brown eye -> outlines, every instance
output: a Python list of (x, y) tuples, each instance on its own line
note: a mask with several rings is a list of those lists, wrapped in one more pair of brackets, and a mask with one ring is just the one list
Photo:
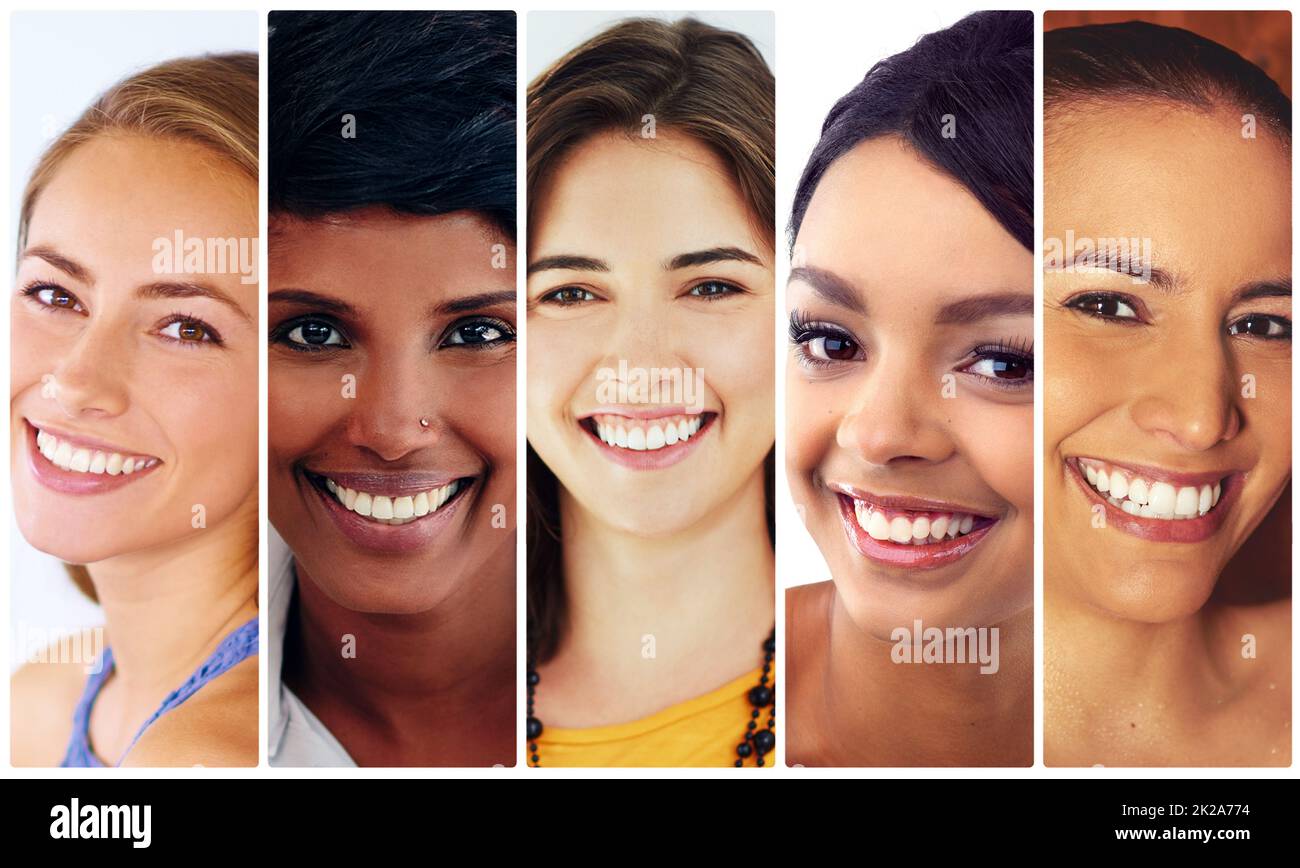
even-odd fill
[(1291, 338), (1291, 325), (1289, 320), (1281, 317), (1267, 315), (1253, 314), (1241, 318), (1230, 324), (1228, 331), (1232, 335), (1244, 335), (1272, 339)]
[(41, 286), (28, 291), (28, 294), (34, 297), (38, 303), (48, 307), (67, 310), (79, 313), (84, 312), (84, 309), (76, 296), (62, 287), (52, 286)]
[(166, 326), (160, 331), (161, 335), (182, 343), (188, 343), (195, 344), (200, 343), (219, 342), (215, 333), (201, 321), (190, 319), (179, 319)]
[(860, 349), (857, 343), (849, 337), (827, 335), (815, 338), (808, 342), (809, 351), (816, 357), (834, 361), (852, 361), (858, 357)]

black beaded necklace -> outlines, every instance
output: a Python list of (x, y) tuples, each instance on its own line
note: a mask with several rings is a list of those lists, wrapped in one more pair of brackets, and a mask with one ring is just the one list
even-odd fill
[[(743, 767), (749, 758), (754, 757), (754, 766), (763, 767), (766, 763), (766, 756), (775, 749), (775, 701), (774, 686), (770, 682), (775, 651), (775, 627), (763, 644), (764, 660), (759, 683), (748, 691), (747, 697), (752, 707), (744, 736), (735, 749), (734, 767)], [(526, 736), (528, 751), (528, 766), (540, 767), (539, 747), (537, 742), (544, 730), (542, 722), (535, 714), (535, 696), (540, 677), (531, 658), (527, 661), (527, 703)], [(768, 711), (765, 728), (759, 729), (759, 720), (765, 707)]]

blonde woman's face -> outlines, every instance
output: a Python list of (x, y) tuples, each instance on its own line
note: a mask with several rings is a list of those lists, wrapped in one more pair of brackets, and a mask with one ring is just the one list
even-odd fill
[(652, 140), (613, 134), (594, 136), (569, 155), (540, 193), (530, 228), (528, 295), (528, 441), (570, 494), (591, 514), (626, 531), (651, 535), (676, 532), (696, 524), (755, 477), (774, 441), (773, 329), (774, 325), (773, 252), (761, 238), (726, 166), (711, 151), (691, 139), (660, 129)]
[[(31, 545), (69, 562), (87, 563), (186, 540), (257, 504), (258, 385), (256, 252), (258, 185), (205, 148), (186, 143), (106, 134), (78, 147), (61, 164), (37, 200), (19, 262), (12, 299), (11, 464), (17, 523)], [(224, 262), (215, 250), (226, 244)]]
[[(1263, 125), (1254, 137), (1244, 135), (1239, 111), (1207, 113), (1159, 106), (1100, 110), (1050, 129), (1044, 193), (1046, 242), (1064, 252), (1044, 275), (1046, 358), (1044, 456), (1046, 587), (1123, 618), (1157, 623), (1188, 615), (1204, 605), (1225, 565), (1271, 509), (1290, 477), (1291, 347), (1291, 211), (1289, 150)], [(1128, 258), (1080, 255), (1089, 239), (1104, 252), (1112, 238), (1128, 240)]]

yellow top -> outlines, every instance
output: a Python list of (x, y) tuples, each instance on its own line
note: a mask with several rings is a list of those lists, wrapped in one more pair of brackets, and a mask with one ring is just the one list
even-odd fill
[[(737, 759), (736, 748), (743, 739), (753, 710), (747, 695), (749, 690), (758, 685), (762, 672), (761, 667), (710, 692), (670, 707), (639, 720), (609, 726), (569, 729), (545, 727), (537, 743), (540, 767), (732, 767)], [(770, 705), (756, 721), (758, 729), (766, 729)], [(775, 765), (774, 752), (765, 756), (765, 767)], [(755, 757), (752, 753), (743, 763), (748, 767), (755, 766)], [(528, 764), (532, 765), (530, 750)]]

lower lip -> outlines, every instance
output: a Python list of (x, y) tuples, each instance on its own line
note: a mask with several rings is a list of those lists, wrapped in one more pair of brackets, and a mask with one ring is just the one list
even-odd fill
[(109, 493), (148, 477), (159, 467), (161, 463), (133, 473), (112, 475), (65, 470), (52, 463), (42, 455), (36, 443), (37, 429), (29, 423), (24, 423), (26, 428), (28, 466), (33, 477), (46, 488), (62, 494), (77, 495), (92, 495)]
[(1231, 474), (1224, 480), (1219, 501), (1205, 515), (1187, 519), (1156, 519), (1134, 516), (1113, 505), (1088, 484), (1076, 462), (1068, 459), (1066, 463), (1069, 474), (1092, 503), (1104, 506), (1106, 510), (1106, 524), (1133, 536), (1155, 542), (1188, 543), (1201, 542), (1215, 534), (1224, 523), (1228, 510), (1235, 501), (1241, 486), (1241, 474)]
[(836, 494), (844, 526), (850, 541), (861, 554), (874, 562), (890, 567), (919, 570), (937, 569), (955, 562), (970, 553), (988, 534), (996, 526), (997, 521), (958, 537), (924, 545), (899, 544), (894, 542), (877, 540), (869, 535), (857, 522), (853, 500), (843, 494)]
[(378, 523), (347, 509), (332, 495), (321, 490), (304, 477), (302, 483), (318, 496), (325, 510), (343, 535), (357, 546), (382, 553), (400, 554), (417, 550), (429, 544), (437, 534), (449, 525), (462, 502), (469, 493), (466, 488), (471, 488), (477, 481), (461, 488), (450, 501), (431, 514), (400, 525), (390, 525)]
[(611, 446), (603, 441), (590, 429), (584, 424), (579, 426), (593, 442), (602, 455), (614, 462), (629, 468), (639, 470), (650, 470), (666, 468), (683, 460), (693, 452), (706, 434), (710, 431), (717, 418), (716, 414), (707, 416), (699, 429), (687, 440), (655, 450), (634, 450)]

